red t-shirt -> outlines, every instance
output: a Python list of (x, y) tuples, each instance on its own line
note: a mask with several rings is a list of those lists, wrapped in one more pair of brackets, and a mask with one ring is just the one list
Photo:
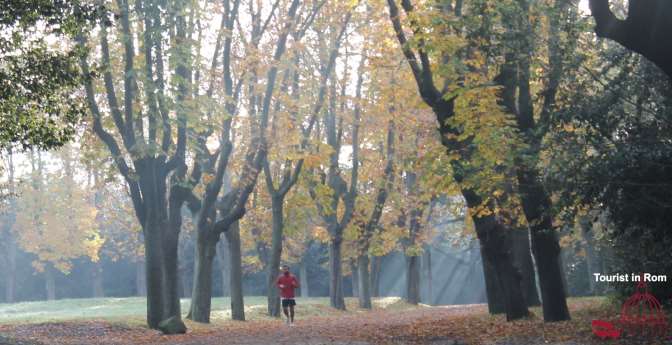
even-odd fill
[[(290, 273), (289, 275), (281, 274), (277, 280), (276, 284), (280, 290), (280, 298), (291, 299), (295, 297), (294, 293), (294, 289), (299, 287), (299, 284), (295, 276)], [(281, 284), (284, 287), (280, 287)]]

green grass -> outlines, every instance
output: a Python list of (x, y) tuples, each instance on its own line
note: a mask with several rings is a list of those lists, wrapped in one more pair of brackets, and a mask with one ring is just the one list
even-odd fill
[[(134, 325), (141, 325), (145, 323), (146, 299), (142, 297), (131, 297), (129, 298), (110, 298), (66, 299), (51, 301), (26, 302), (11, 304), (0, 304), (0, 324), (35, 323), (92, 320), (104, 320), (112, 322)], [(329, 299), (324, 297), (297, 298), (298, 307), (303, 317), (336, 315), (342, 312), (329, 307)], [(266, 315), (266, 296), (245, 296), (245, 306), (246, 320), (258, 320), (269, 319)], [(230, 320), (230, 298), (217, 297), (212, 299), (212, 312), (211, 317), (213, 322)], [(404, 303), (399, 297), (388, 297), (373, 299), (374, 308), (396, 310), (418, 308)], [(349, 312), (358, 312), (356, 298), (346, 298), (346, 304)], [(188, 311), (190, 299), (181, 299), (181, 307), (184, 314)]]

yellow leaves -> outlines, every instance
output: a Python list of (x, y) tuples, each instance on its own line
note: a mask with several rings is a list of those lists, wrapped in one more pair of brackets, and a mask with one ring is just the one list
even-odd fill
[(318, 241), (322, 243), (327, 243), (330, 241), (330, 237), (328, 232), (327, 229), (321, 226), (314, 226), (312, 230), (312, 236)]
[[(71, 260), (85, 255), (95, 262), (99, 259), (99, 252), (105, 241), (98, 232), (96, 223), (97, 211), (91, 202), (92, 198), (88, 191), (78, 185), (72, 178), (67, 176), (61, 177), (52, 175), (44, 177), (35, 174), (33, 184), (25, 184), (17, 202), (19, 211), (15, 225), (15, 231), (19, 245), (25, 250), (36, 255), (37, 259), (33, 264), (36, 270), (43, 270), (46, 264), (50, 264), (57, 269), (67, 274), (71, 268)], [(43, 183), (41, 179), (47, 179), (47, 183)]]
[(334, 190), (327, 185), (322, 184), (318, 184), (315, 188), (316, 200), (322, 205), (324, 214), (328, 215), (332, 214), (337, 211), (332, 209), (329, 205), (332, 198), (334, 194)]
[(242, 257), (242, 265), (245, 271), (250, 273), (257, 272), (263, 269), (263, 264), (259, 258), (258, 256), (251, 256), (247, 255)]
[(422, 245), (418, 244), (414, 244), (406, 248), (405, 253), (406, 256), (421, 256), (423, 253), (423, 249)]
[(369, 251), (371, 255), (378, 256), (382, 256), (387, 254), (394, 250), (397, 246), (399, 239), (406, 236), (406, 228), (396, 226), (392, 224), (388, 224), (383, 231), (378, 232), (372, 237)]
[(323, 160), (322, 156), (317, 154), (310, 154), (303, 157), (304, 161), (304, 166), (307, 168), (312, 168), (319, 167)]

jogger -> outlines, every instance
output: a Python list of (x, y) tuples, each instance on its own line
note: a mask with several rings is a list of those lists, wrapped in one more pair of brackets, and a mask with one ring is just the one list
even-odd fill
[(287, 325), (293, 326), (295, 312), (294, 309), (296, 304), (294, 290), (300, 286), (295, 276), (290, 273), (288, 265), (282, 265), (282, 273), (277, 280), (277, 285), (280, 290), (280, 294), (283, 312), (286, 318)]

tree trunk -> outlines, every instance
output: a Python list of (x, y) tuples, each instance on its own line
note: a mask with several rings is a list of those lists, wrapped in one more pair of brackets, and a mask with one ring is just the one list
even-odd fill
[[(515, 266), (512, 252), (512, 238), (510, 234), (511, 230), (500, 223), (493, 214), (484, 216), (473, 216), (474, 225), (481, 245), (481, 251), (483, 258), (494, 270), (498, 286), (501, 290), (504, 302), (507, 317), (507, 321), (510, 321), (527, 317), (529, 313), (521, 287), (521, 275)], [(477, 207), (482, 204), (480, 197), (471, 190), (466, 189), (462, 191), (468, 207), (473, 208)]]
[(300, 296), (303, 297), (309, 297), (310, 293), (308, 281), (308, 273), (307, 266), (304, 259), (300, 263)]
[(182, 225), (182, 207), (184, 200), (180, 195), (177, 187), (171, 187), (171, 191), (169, 199), (168, 215), (166, 225), (162, 235), (163, 239), (163, 298), (164, 309), (163, 312), (163, 320), (174, 317), (181, 321), (181, 316), (180, 291), (181, 281), (179, 273), (179, 235)]
[(0, 233), (4, 233), (5, 237), (0, 239), (4, 243), (4, 247), (6, 251), (6, 256), (4, 262), (0, 261), (0, 265), (6, 266), (2, 271), (6, 277), (5, 289), (4, 293), (5, 297), (5, 303), (14, 303), (15, 299), (16, 277), (16, 267), (17, 245), (12, 228), (16, 221), (16, 198), (14, 197), (15, 191), (15, 172), (13, 154), (12, 149), (7, 149), (7, 170), (8, 172), (6, 185), (8, 194), (8, 203), (5, 207), (4, 211), (5, 215), (2, 220), (3, 224)]
[(547, 194), (537, 179), (538, 174), (533, 168), (518, 166), (518, 176), (524, 213), (530, 225), (532, 249), (537, 266), (542, 297), (544, 320), (548, 322), (569, 320), (570, 316), (566, 301), (566, 294), (563, 282), (563, 274), (559, 243), (556, 232), (552, 224), (552, 219), (550, 214), (551, 202)]
[(595, 31), (598, 37), (603, 37), (611, 39), (621, 44), (626, 48), (641, 54), (654, 63), (666, 74), (672, 83), (672, 40), (668, 33), (672, 31), (672, 22), (664, 19), (672, 17), (672, 3), (668, 0), (629, 0), (627, 19), (623, 20), (617, 17), (610, 8), (610, 0), (590, 0), (589, 3), (592, 15), (595, 19), (596, 24)]
[[(532, 251), (536, 262), (543, 304), (544, 321), (561, 321), (570, 319), (566, 299), (558, 238), (552, 222), (552, 204), (549, 195), (542, 184), (539, 172), (533, 161), (517, 156), (515, 168), (523, 210), (530, 229)], [(529, 3), (521, 2), (520, 18), (514, 19), (518, 27), (509, 28), (513, 32), (523, 32), (522, 41), (516, 42), (518, 51), (505, 54), (505, 63), (497, 81), (504, 86), (501, 96), (500, 103), (516, 116), (519, 130), (529, 147), (526, 156), (534, 160), (538, 158), (541, 139), (539, 127), (535, 122), (534, 102), (531, 93), (532, 44), (527, 37), (533, 36), (531, 30), (532, 25), (529, 21)], [(551, 73), (548, 77), (551, 84), (558, 83), (562, 71), (561, 58), (556, 46), (550, 45), (549, 49)], [(544, 104), (541, 110), (542, 116), (553, 111), (557, 86), (551, 86), (545, 91)], [(557, 39), (559, 25), (558, 16), (550, 19), (551, 41)], [(556, 6), (563, 6), (563, 2), (556, 2)], [(554, 8), (561, 11), (561, 7)]]
[(369, 272), (369, 256), (365, 254), (366, 255), (361, 255), (357, 258), (358, 264), (358, 269), (359, 277), (358, 282), (359, 286), (358, 293), (359, 307), (365, 309), (372, 309), (371, 294), (371, 278)]
[(231, 305), (232, 320), (245, 321), (243, 290), (242, 283), (242, 261), (240, 235), (238, 222), (236, 220), (225, 233), (229, 244), (230, 272)]
[(423, 252), (423, 256), (422, 269), (424, 273), (424, 279), (421, 281), (424, 282), (425, 288), (425, 294), (422, 298), (426, 304), (430, 305), (434, 305), (433, 296), (433, 287), (432, 265), (431, 246), (427, 245)]
[(598, 290), (598, 284), (596, 284), (593, 273), (602, 273), (602, 262), (596, 251), (596, 243), (592, 229), (592, 225), (589, 217), (585, 216), (579, 217), (579, 224), (582, 236), (585, 242), (584, 247), (586, 251), (586, 263), (589, 285), (589, 291), (591, 295), (597, 295), (602, 292)]
[(15, 303), (16, 273), (16, 261), (17, 249), (15, 243), (9, 243), (8, 246), (7, 258), (8, 264), (6, 270), (5, 296), (5, 303)]
[(93, 296), (93, 298), (100, 298), (105, 297), (104, 293), (103, 274), (103, 268), (100, 262), (93, 263), (92, 272)]
[(136, 269), (136, 296), (142, 297), (146, 296), (147, 287), (146, 282), (145, 261), (138, 261), (135, 263)]
[(481, 253), (484, 276), (488, 308), (489, 313), (494, 315), (497, 314), (502, 314), (506, 312), (506, 308), (504, 298), (502, 294), (503, 289), (501, 288), (497, 279), (497, 273), (493, 265), (489, 261), (485, 259), (485, 255), (481, 246)]
[(512, 233), (513, 239), (513, 250), (515, 263), (522, 275), (521, 288), (523, 292), (528, 306), (537, 306), (541, 305), (537, 291), (535, 270), (532, 260), (532, 254), (530, 248), (529, 230), (526, 228), (524, 229), (513, 229)]
[(569, 312), (566, 301), (566, 294), (564, 286), (562, 264), (560, 257), (560, 250), (557, 238), (555, 233), (537, 232), (532, 237), (533, 249), (538, 268), (543, 305), (544, 320), (548, 322), (570, 320)]
[(353, 258), (354, 259), (350, 259), (351, 272), (352, 288), (352, 296), (354, 297), (358, 297), (359, 289), (359, 285), (358, 281), (359, 275), (358, 269), (357, 260)]
[(210, 322), (212, 291), (213, 263), (216, 253), (216, 242), (206, 237), (201, 237), (199, 233), (196, 243), (196, 251), (194, 261), (194, 280), (192, 294), (191, 308), (188, 317), (195, 322), (208, 323)]
[(371, 267), (371, 293), (372, 297), (380, 297), (380, 278), (382, 266), (382, 257), (378, 256), (373, 256)]
[(185, 268), (179, 270), (179, 274), (181, 282), (180, 291), (180, 296), (183, 298), (191, 298), (192, 294), (193, 285), (191, 281), (193, 279), (193, 275), (190, 276)]
[(330, 282), (330, 303), (331, 307), (341, 310), (346, 310), (345, 306), (343, 292), (342, 263), (342, 255), (341, 251), (342, 247), (342, 239), (336, 235), (336, 237), (332, 236), (329, 246), (329, 260)]
[(45, 268), (45, 284), (47, 300), (52, 301), (56, 299), (56, 291), (55, 274), (54, 270), (51, 266), (51, 264), (47, 264)]
[(407, 268), (406, 281), (406, 301), (410, 304), (417, 305), (420, 301), (420, 270), (421, 256), (407, 256), (406, 259)]
[(228, 241), (225, 235), (221, 235), (220, 240), (217, 245), (217, 250), (219, 265), (222, 276), (222, 297), (230, 297), (230, 256), (228, 252)]
[[(406, 36), (399, 18), (399, 11), (395, 1), (389, 0), (388, 4), (390, 17), (399, 42), (406, 57), (414, 73), (419, 92), (423, 99), (432, 109), (436, 116), (442, 143), (451, 153), (457, 153), (459, 156), (450, 160), (453, 172), (453, 179), (461, 186), (468, 175), (476, 172), (463, 165), (463, 161), (470, 162), (473, 149), (453, 139), (457, 136), (462, 135), (462, 130), (448, 121), (454, 117), (455, 98), (446, 98), (444, 92), (435, 86), (432, 80), (424, 77), (431, 74), (430, 58), (420, 58), (421, 68), (418, 64), (413, 48), (406, 43)], [(515, 268), (509, 251), (511, 247), (507, 246), (505, 233), (507, 229), (497, 222), (493, 215), (478, 217), (472, 217), (481, 246), (484, 260), (488, 260), (496, 269), (498, 276), (498, 280), (502, 283), (506, 298), (507, 320), (519, 319), (529, 315), (525, 301), (520, 290), (520, 276)], [(462, 192), (468, 207), (472, 209), (481, 206), (484, 199), (473, 190), (464, 187)], [(403, 2), (404, 8), (407, 13), (414, 11), (408, 2)], [(421, 57), (426, 57), (426, 53), (421, 51)]]
[(159, 322), (163, 320), (164, 312), (163, 297), (163, 253), (162, 232), (160, 226), (156, 220), (150, 220), (144, 229), (145, 239), (145, 277), (147, 301), (147, 318), (148, 326), (153, 329), (158, 329)]
[(282, 244), (284, 221), (283, 209), (284, 203), (284, 195), (272, 196), (272, 238), (270, 258), (267, 270), (267, 311), (269, 316), (274, 317), (280, 317), (280, 302), (278, 290), (276, 285), (276, 281), (279, 275), (279, 270), (282, 251)]

